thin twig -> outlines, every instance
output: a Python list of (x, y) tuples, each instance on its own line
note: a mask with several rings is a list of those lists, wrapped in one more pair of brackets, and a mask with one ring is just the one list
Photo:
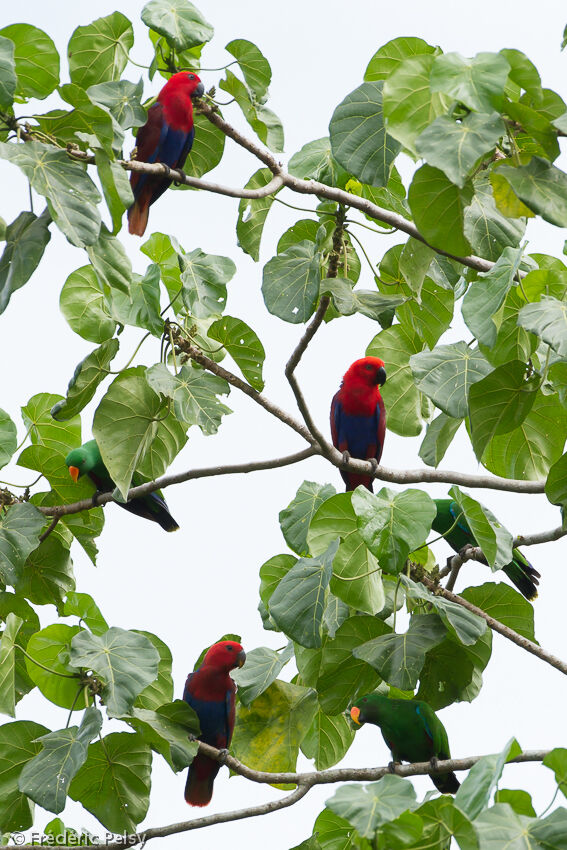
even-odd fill
[(422, 583), (430, 590), (450, 601), (460, 605), (486, 621), (490, 628), (514, 643), (547, 663), (567, 676), (567, 663), (558, 658), (535, 643), (519, 634), (465, 599), (439, 586), (424, 576)]
[(55, 515), (52, 520), (45, 532), (42, 533), (39, 538), (39, 542), (42, 543), (52, 532), (58, 523), (60, 519), (60, 515)]

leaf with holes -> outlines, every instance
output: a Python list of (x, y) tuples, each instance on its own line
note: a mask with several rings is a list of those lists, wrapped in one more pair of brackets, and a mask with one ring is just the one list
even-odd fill
[(7, 509), (0, 521), (0, 580), (5, 584), (14, 585), (19, 579), (25, 562), (28, 556), (39, 544), (39, 536), (44, 524), (45, 518), (31, 503), (16, 503)]
[(236, 268), (232, 260), (227, 257), (206, 254), (198, 248), (191, 252), (179, 254), (179, 262), (181, 269), (181, 276), (183, 301), (190, 313), (198, 318), (221, 315), (226, 305), (226, 285), (234, 275)]
[(221, 343), (242, 371), (243, 375), (253, 388), (261, 392), (264, 386), (264, 381), (262, 377), (262, 369), (265, 356), (264, 347), (255, 332), (242, 320), (229, 316), (224, 316), (209, 326), (207, 333), (210, 338)]
[(292, 245), (280, 254), (274, 257), (264, 266), (263, 275), (262, 292), (266, 306), (269, 312), (288, 322), (296, 324), (306, 322), (313, 312), (318, 298), (321, 278), (320, 265), (321, 257), (314, 242), (305, 240), (297, 244)]
[(147, 382), (155, 391), (173, 400), (176, 419), (189, 425), (198, 425), (204, 434), (210, 435), (217, 432), (223, 415), (231, 413), (230, 409), (219, 401), (218, 395), (230, 393), (230, 387), (224, 379), (189, 364), (183, 365), (177, 375), (173, 375), (164, 364), (160, 363), (149, 368), (146, 372)]
[[(265, 222), (269, 211), (274, 201), (276, 192), (265, 197), (254, 199), (243, 198), (239, 201), (238, 216), (236, 231), (239, 246), (257, 262), (259, 258), (260, 244)], [(258, 189), (267, 185), (273, 178), (272, 172), (265, 167), (254, 172), (244, 189)]]

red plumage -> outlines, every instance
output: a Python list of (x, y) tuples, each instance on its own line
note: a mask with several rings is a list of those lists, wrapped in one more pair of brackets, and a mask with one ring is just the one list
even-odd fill
[[(136, 137), (137, 161), (153, 163), (161, 162), (172, 168), (182, 168), (191, 149), (194, 137), (192, 97), (202, 96), (204, 88), (197, 74), (180, 72), (170, 78), (158, 95), (156, 103), (150, 107), (146, 124), (139, 129)], [(148, 220), (149, 206), (159, 198), (172, 182), (168, 178), (149, 175), (138, 172), (131, 172), (130, 181), (135, 200), (128, 212), (129, 232), (140, 236), (144, 234)]]
[[(210, 647), (198, 669), (187, 677), (183, 698), (197, 713), (201, 729), (200, 740), (220, 749), (228, 748), (232, 737), (235, 720), (235, 700), (236, 686), (229, 674), (230, 670), (243, 665), (246, 656), (241, 645), (234, 641), (220, 641)], [(220, 764), (204, 755), (198, 753), (189, 767), (185, 790), (186, 803), (196, 806), (205, 806), (211, 801), (214, 780), (220, 768)]]
[[(379, 463), (382, 453), (385, 435), (386, 419), (385, 406), (378, 387), (386, 382), (385, 363), (378, 357), (365, 357), (354, 362), (345, 373), (341, 386), (332, 400), (330, 421), (333, 445), (340, 451), (356, 458), (367, 460), (374, 458)], [(372, 477), (345, 471), (340, 471), (348, 491), (354, 489), (361, 483), (372, 492)]]

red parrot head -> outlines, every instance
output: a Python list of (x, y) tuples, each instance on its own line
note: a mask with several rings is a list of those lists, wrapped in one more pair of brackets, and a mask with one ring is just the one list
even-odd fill
[(174, 74), (167, 82), (158, 95), (158, 100), (165, 102), (169, 98), (175, 96), (201, 97), (204, 93), (204, 86), (199, 77), (195, 73), (185, 71)]
[(202, 665), (210, 666), (227, 672), (237, 667), (242, 667), (246, 659), (246, 655), (242, 647), (238, 642), (227, 640), (213, 644), (208, 650), (203, 659)]
[(385, 363), (379, 357), (368, 356), (355, 361), (349, 368), (345, 374), (343, 380), (345, 385), (352, 384), (362, 384), (369, 387), (373, 387), (378, 385), (382, 386), (386, 381)]

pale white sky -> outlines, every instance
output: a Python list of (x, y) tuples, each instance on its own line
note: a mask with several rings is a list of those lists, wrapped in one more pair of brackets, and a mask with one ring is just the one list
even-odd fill
[[(185, 677), (202, 648), (226, 632), (238, 632), (247, 651), (263, 644), (277, 649), (286, 642), (281, 635), (263, 631), (257, 611), (258, 569), (266, 559), (286, 548), (276, 519), (304, 478), (341, 487), (339, 472), (318, 458), (301, 465), (255, 475), (198, 480), (167, 490), (166, 498), (182, 529), (171, 536), (112, 505), (107, 508), (97, 570), (78, 550), (73, 551), (78, 590), (93, 594), (110, 625), (154, 631), (173, 650), (176, 696), (181, 697)], [(394, 37), (414, 35), (466, 55), (508, 47), (521, 49), (536, 63), (545, 84), (567, 99), (565, 80), (567, 56), (559, 50), (565, 19), (557, 0), (541, 0), (536, 6), (523, 0), (481, 0), (467, 5), (437, 0), (391, 4), (367, 0), (270, 3), (260, 0), (202, 0), (198, 7), (217, 30), (214, 41), (203, 53), (203, 67), (217, 67), (229, 60), (222, 47), (238, 36), (255, 42), (270, 60), (273, 76), (269, 105), (282, 119), (286, 134), (285, 161), (307, 141), (324, 136), (334, 108), (361, 80), (368, 61), (377, 48)], [(294, 413), (293, 398), (283, 378), (283, 367), (302, 330), (267, 315), (260, 293), (262, 263), (272, 257), (279, 234), (302, 215), (275, 205), (265, 230), (260, 264), (256, 264), (235, 245), (236, 200), (193, 192), (168, 193), (150, 212), (150, 229), (174, 234), (186, 248), (231, 256), (239, 270), (229, 286), (227, 313), (243, 318), (256, 329), (267, 351), (265, 394)], [(0, 404), (22, 427), (16, 411), (36, 392), (64, 393), (76, 364), (95, 346), (73, 334), (58, 310), (58, 295), (67, 274), (87, 261), (84, 251), (71, 247), (53, 226), (52, 238), (38, 272), (14, 297), (1, 321), (3, 376)], [(564, 745), (565, 682), (560, 673), (497, 636), (482, 692), (472, 704), (458, 703), (441, 712), (455, 757), (500, 750), (513, 734), (525, 749)], [(304, 447), (299, 438), (234, 390), (227, 401), (234, 410), (215, 437), (204, 438), (194, 429), (173, 470), (278, 456)], [(330, 400), (349, 364), (360, 355), (379, 328), (365, 317), (352, 317), (323, 326), (297, 373), (317, 423), (326, 433)], [(209, 848), (230, 840), (232, 847), (288, 849), (310, 835), (314, 819), (334, 789), (316, 789), (290, 811), (166, 839), (170, 848)], [(134, 23), (137, 38), (131, 56), (142, 64), (150, 59), (146, 31), (139, 20), (143, 2), (102, 0), (95, 4), (25, 0), (4, 5), (1, 23), (30, 22), (48, 31), (63, 55), (73, 28), (120, 8)], [(157, 755), (154, 760), (151, 806), (144, 826), (156, 826), (278, 798), (282, 792), (219, 773), (212, 804), (203, 812), (188, 808), (183, 800), (184, 774), (175, 775)], [(565, 657), (563, 571), (567, 546), (564, 541), (530, 549), (529, 557), (542, 574), (540, 596), (535, 605), (537, 638), (546, 649)], [(474, 491), (515, 534), (543, 530), (559, 524), (559, 513), (545, 498)], [(508, 766), (501, 787), (526, 787), (540, 812), (549, 803), (555, 787), (550, 772), (541, 766)], [(362, 729), (342, 765), (361, 767), (387, 763), (389, 756), (377, 728)], [(27, 185), (16, 169), (1, 161), (2, 216), (10, 222), (27, 204)], [(226, 156), (211, 179), (243, 186), (259, 164), (229, 142)], [(35, 692), (20, 702), (18, 717), (39, 720), (53, 729), (64, 727), (67, 712), (50, 704)], [(385, 465), (400, 468), (422, 465), (416, 454), (422, 438), (402, 439), (388, 432), (383, 458)], [(566, 233), (538, 222), (529, 227), (530, 250), (561, 254)], [(463, 440), (450, 447), (443, 468), (482, 471)], [(71, 801), (61, 816), (68, 825), (102, 835), (95, 819)], [(400, 239), (364, 233), (363, 240), (374, 262)], [(456, 589), (491, 578), (485, 567), (468, 563)], [(141, 241), (126, 234), (124, 240), (136, 271), (144, 271), (148, 259), (138, 252)], [(124, 364), (135, 346), (137, 334), (125, 331), (116, 364)], [(26, 483), (34, 476), (13, 466), (0, 471), (1, 479)], [(137, 361), (149, 365), (160, 359), (156, 343), (148, 340)], [(227, 119), (248, 132), (235, 104), (224, 111)], [(93, 404), (83, 414), (84, 439), (90, 439)], [(40, 609), (42, 626), (57, 618), (54, 608)], [(202, 72), (206, 88), (220, 80), (220, 72)], [(431, 788), (428, 778), (414, 780), (419, 795)], [(145, 83), (145, 95), (156, 94), (161, 82)], [(136, 81), (142, 71), (129, 66), (124, 77)], [(439, 484), (426, 489), (434, 498), (447, 491)], [(312, 206), (308, 198), (286, 198), (299, 206)], [(53, 817), (38, 811), (37, 828)], [(126, 728), (112, 721), (104, 731)]]

